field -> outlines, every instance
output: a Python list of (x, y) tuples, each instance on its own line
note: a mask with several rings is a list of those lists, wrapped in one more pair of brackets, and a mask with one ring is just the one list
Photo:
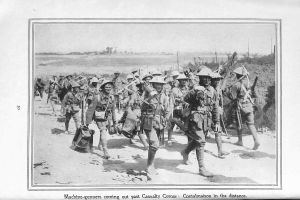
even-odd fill
[[(148, 71), (159, 70), (159, 71), (168, 70), (172, 68), (177, 69), (177, 55), (36, 55), (34, 64), (35, 68), (35, 76), (46, 77), (52, 75), (63, 75), (73, 73), (81, 73), (83, 72), (93, 74), (101, 74), (105, 73), (109, 74), (114, 72), (115, 70), (119, 70), (124, 73), (128, 73), (132, 69), (136, 68), (140, 68), (146, 72)], [(198, 55), (192, 54), (183, 54), (179, 56), (179, 63), (180, 67), (187, 65), (189, 62), (193, 62), (193, 57)], [(208, 55), (201, 56), (204, 60), (208, 61), (212, 59), (212, 57)], [(221, 58), (224, 59), (224, 56)]]

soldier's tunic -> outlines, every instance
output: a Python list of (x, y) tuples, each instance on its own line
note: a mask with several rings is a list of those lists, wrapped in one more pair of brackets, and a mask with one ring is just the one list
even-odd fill
[(168, 116), (169, 112), (169, 107), (168, 98), (163, 91), (159, 94), (155, 94), (151, 97), (150, 93), (147, 99), (144, 99), (150, 104), (142, 103), (141, 110), (142, 114), (141, 121), (141, 129), (144, 130), (148, 138), (149, 142), (149, 148), (156, 150), (159, 148), (159, 141), (158, 136), (159, 138), (160, 132), (164, 129), (165, 121), (165, 117)]
[(100, 130), (104, 130), (108, 128), (113, 124), (116, 124), (115, 102), (113, 95), (104, 93), (105, 92), (100, 91), (99, 94), (95, 95), (94, 96), (86, 112), (86, 124), (89, 124), (94, 120)]
[(143, 93), (141, 93), (137, 91), (138, 92), (132, 93), (130, 93), (128, 97), (128, 101), (126, 103), (125, 107), (125, 111), (120, 121), (118, 122), (123, 123), (124, 123), (127, 117), (134, 120), (134, 125), (135, 127), (133, 131), (134, 135), (140, 132), (141, 116), (141, 107), (143, 95)]
[(252, 103), (251, 102), (251, 93), (250, 88), (246, 79), (243, 79), (231, 87), (230, 94), (231, 98), (235, 100), (236, 101), (236, 105), (235, 109), (240, 109), (241, 116), (243, 120), (244, 121), (249, 125), (253, 125), (254, 123), (254, 108)]
[(41, 98), (43, 98), (43, 94), (45, 85), (42, 81), (41, 79), (38, 79), (35, 84), (35, 93), (38, 91), (40, 95)]
[(198, 91), (194, 89), (187, 93), (187, 94), (184, 98), (185, 101), (190, 104), (191, 109), (191, 113), (188, 118), (185, 125), (186, 130), (186, 134), (192, 139), (200, 143), (205, 143), (205, 136), (211, 126), (211, 119), (214, 124), (219, 124), (219, 120), (218, 107), (217, 102), (216, 104), (217, 95), (213, 87), (209, 86), (203, 90)]
[(57, 101), (58, 99), (58, 88), (59, 90), (57, 83), (55, 82), (50, 82), (48, 90), (48, 99), (51, 101)]
[(65, 126), (66, 124), (66, 130), (68, 130), (69, 122), (71, 118), (71, 116), (74, 120), (76, 128), (78, 128), (80, 124), (80, 119), (79, 112), (81, 109), (81, 105), (83, 98), (82, 94), (78, 93), (68, 92), (65, 96), (62, 103), (66, 113), (65, 115), (66, 117)]
[(172, 94), (174, 102), (174, 106), (173, 117), (176, 118), (182, 119), (182, 110), (184, 106), (183, 104), (184, 102), (184, 98), (188, 91), (188, 88), (184, 86), (185, 87), (176, 87), (172, 89)]
[(95, 95), (99, 94), (99, 89), (96, 87), (91, 86), (89, 87), (88, 88), (86, 92), (87, 100), (88, 104), (90, 104), (93, 99)]
[(113, 87), (115, 102), (118, 108), (120, 107), (120, 109), (122, 105), (121, 104), (122, 99), (124, 99), (124, 96), (122, 94), (118, 94), (116, 93), (122, 89), (124, 84), (125, 84), (125, 81), (124, 81), (119, 77), (115, 78), (114, 77), (112, 81), (113, 83)]

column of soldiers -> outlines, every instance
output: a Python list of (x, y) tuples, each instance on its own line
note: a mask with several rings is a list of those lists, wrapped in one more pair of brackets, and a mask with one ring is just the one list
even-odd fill
[[(185, 149), (181, 153), (184, 164), (190, 164), (189, 155), (191, 151), (195, 150), (199, 169), (199, 174), (206, 177), (213, 176), (205, 167), (204, 162), (204, 150), (208, 133), (215, 132), (215, 140), (217, 145), (219, 158), (224, 158), (230, 153), (223, 151), (221, 135), (225, 128), (222, 124), (223, 112), (223, 94), (226, 94), (236, 101), (236, 108), (240, 115), (236, 118), (241, 118), (245, 120), (254, 139), (254, 150), (258, 149), (260, 144), (254, 124), (253, 105), (252, 98), (256, 93), (249, 91), (248, 73), (244, 67), (238, 67), (234, 72), (238, 80), (231, 88), (223, 91), (220, 88), (219, 83), (223, 77), (206, 67), (201, 67), (203, 68), (195, 75), (188, 73), (173, 72), (168, 79), (159, 72), (148, 73), (143, 76), (139, 75), (136, 70), (127, 76), (125, 81), (120, 78), (120, 72), (116, 72), (112, 80), (100, 80), (95, 77), (88, 78), (88, 81), (78, 84), (70, 75), (62, 82), (57, 80), (57, 91), (61, 91), (65, 88), (67, 92), (62, 99), (60, 94), (59, 94), (66, 119), (65, 124), (66, 131), (68, 134), (69, 122), (71, 118), (73, 118), (77, 129), (80, 125), (80, 119), (79, 115), (80, 111), (84, 114), (84, 118), (81, 123), (88, 127), (93, 121), (97, 126), (100, 133), (98, 149), (103, 151), (104, 158), (109, 159), (110, 157), (107, 145), (108, 139), (108, 134), (121, 133), (127, 137), (132, 142), (132, 138), (137, 135), (146, 150), (148, 150), (148, 157), (146, 170), (149, 176), (157, 173), (154, 164), (155, 156), (161, 145), (160, 140), (166, 129), (168, 133), (167, 144), (171, 146), (173, 131), (175, 124), (181, 129), (188, 138), (188, 142)], [(238, 135), (238, 140), (237, 145), (243, 145), (241, 129), (237, 127)], [(117, 120), (117, 112), (123, 111), (122, 117)], [(242, 119), (238, 119), (240, 124)]]

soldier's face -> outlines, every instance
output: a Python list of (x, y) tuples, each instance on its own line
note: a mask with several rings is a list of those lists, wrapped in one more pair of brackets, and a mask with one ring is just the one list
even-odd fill
[(220, 81), (219, 79), (213, 79), (211, 80), (211, 84), (213, 87), (217, 87)]
[(145, 82), (149, 83), (149, 82), (151, 79), (151, 77), (147, 77), (145, 80)]
[(158, 91), (156, 92), (161, 92), (163, 88), (163, 84), (159, 83), (153, 83), (153, 87)]
[(110, 93), (112, 88), (112, 85), (111, 84), (107, 84), (104, 86), (104, 90), (106, 93)]
[(119, 77), (120, 74), (118, 73), (113, 74), (116, 76), (114, 77)]
[(179, 84), (182, 86), (185, 86), (187, 84), (187, 80), (179, 80)]
[(200, 85), (205, 86), (211, 85), (210, 84), (211, 82), (211, 78), (207, 76), (201, 76), (203, 77), (199, 77), (199, 81)]

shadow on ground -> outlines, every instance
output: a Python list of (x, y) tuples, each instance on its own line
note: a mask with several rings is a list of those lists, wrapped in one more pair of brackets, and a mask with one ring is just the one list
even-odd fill
[(123, 138), (119, 138), (115, 139), (113, 138), (109, 139), (108, 144), (108, 149), (120, 149), (124, 148), (128, 146), (139, 149), (144, 150), (143, 147), (137, 145), (136, 143), (140, 141), (134, 141), (134, 143), (132, 144), (130, 143), (130, 139), (125, 137)]
[[(145, 170), (146, 169), (147, 159), (139, 158), (135, 159), (136, 162), (129, 162), (118, 160), (104, 160), (103, 162), (104, 170), (108, 172), (115, 171), (122, 173), (122, 172), (126, 172), (131, 170), (138, 171), (140, 172)], [(163, 169), (174, 172), (179, 173), (190, 173), (194, 174), (192, 172), (177, 168), (178, 165), (182, 164), (182, 160), (166, 159), (156, 158), (154, 162), (155, 168), (159, 169)], [(138, 155), (134, 155), (133, 157), (139, 157)]]
[(52, 128), (54, 129), (51, 129), (51, 133), (54, 134), (59, 134), (64, 133), (64, 130), (56, 128)]
[(213, 183), (257, 183), (251, 179), (247, 177), (227, 177), (223, 175), (214, 175), (213, 177), (207, 178), (207, 180)]
[(253, 151), (249, 152), (244, 150), (234, 150), (230, 152), (234, 153), (239, 154), (239, 156), (243, 159), (255, 159), (268, 158), (275, 159), (276, 157), (276, 155), (272, 154), (264, 153), (266, 152), (257, 151)]

